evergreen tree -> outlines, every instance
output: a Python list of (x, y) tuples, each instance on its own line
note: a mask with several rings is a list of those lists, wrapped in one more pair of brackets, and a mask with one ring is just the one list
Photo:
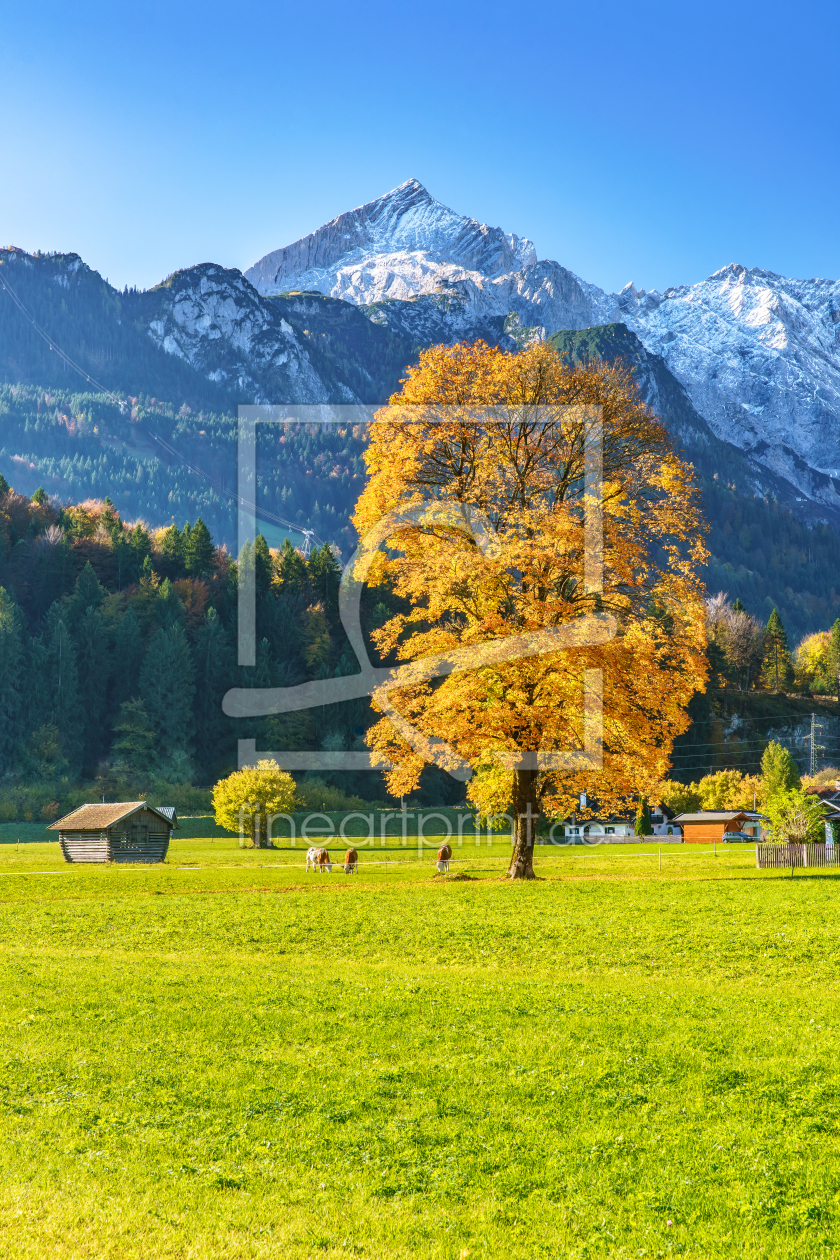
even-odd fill
[(209, 577), (213, 571), (214, 549), (211, 534), (200, 516), (187, 537), (185, 529), (183, 549), (186, 571), (190, 576), (201, 577)]
[(792, 683), (794, 675), (794, 668), (785, 630), (777, 609), (774, 608), (769, 618), (765, 632), (765, 651), (762, 677), (766, 686), (771, 687), (777, 693), (784, 687)]
[(142, 571), (144, 560), (151, 555), (151, 539), (141, 523), (137, 522), (129, 537), (129, 542), (133, 552), (138, 572)]
[(114, 708), (118, 708), (124, 702), (136, 694), (143, 657), (142, 635), (139, 621), (133, 608), (128, 607), (116, 630), (114, 656), (116, 667), (114, 672), (112, 697)]
[(194, 671), (188, 642), (183, 627), (176, 624), (156, 632), (152, 639), (140, 672), (139, 693), (155, 733), (156, 743), (156, 756), (160, 762), (183, 766), (189, 755), (194, 728), (192, 705), (195, 690)]
[(14, 767), (20, 757), (24, 708), (22, 689), (24, 669), (23, 627), (21, 614), (14, 601), (4, 588), (0, 587), (0, 774), (4, 774)]
[(761, 764), (762, 786), (761, 798), (765, 803), (774, 797), (800, 787), (801, 783), (799, 772), (789, 751), (775, 741), (771, 741), (764, 751)]
[(116, 735), (113, 745), (114, 762), (116, 766), (124, 766), (135, 773), (148, 773), (155, 763), (156, 743), (155, 732), (142, 701), (134, 699), (122, 703), (114, 728)]
[(42, 636), (28, 640), (25, 644), (24, 677), (25, 681), (23, 700), (22, 725), (26, 735), (30, 735), (44, 724), (46, 715), (52, 711), (52, 699), (50, 677), (51, 672), (49, 643), (51, 638), (49, 632), (46, 637)]
[(84, 718), (83, 741), (83, 761), (85, 766), (91, 767), (97, 757), (105, 751), (106, 737), (106, 704), (110, 665), (109, 645), (102, 615), (95, 607), (89, 606), (77, 624), (74, 637), (78, 675), (78, 692)]
[(337, 596), (341, 578), (341, 569), (330, 546), (325, 543), (322, 548), (313, 550), (307, 564), (312, 595), (315, 600), (322, 601), (332, 623), (337, 617)]
[(89, 560), (76, 581), (74, 590), (68, 601), (67, 614), (70, 624), (75, 625), (89, 608), (99, 608), (107, 593), (97, 578)]
[(307, 566), (305, 561), (298, 550), (293, 547), (290, 541), (287, 537), (275, 558), (274, 565), (278, 581), (284, 593), (299, 592), (303, 590), (307, 576)]
[(57, 728), (60, 734), (64, 753), (71, 765), (78, 766), (81, 754), (81, 738), (84, 725), (83, 715), (78, 692), (78, 675), (75, 650), (68, 627), (61, 617), (55, 617), (48, 652), (48, 671), (51, 705), (47, 717)]
[(156, 606), (156, 611), (159, 624), (164, 630), (173, 626), (184, 626), (186, 619), (186, 610), (177, 592), (168, 577), (161, 584), (158, 590)]
[(160, 540), (158, 551), (158, 561), (161, 571), (168, 577), (175, 579), (182, 575), (184, 566), (183, 549), (184, 543), (183, 536), (174, 524), (165, 530)]
[(196, 681), (195, 700), (196, 757), (206, 779), (217, 776), (213, 773), (219, 762), (225, 762), (232, 753), (233, 739), (232, 725), (222, 712), (222, 699), (232, 680), (235, 662), (229, 637), (215, 609), (211, 607), (196, 635), (194, 652)]
[(272, 579), (273, 569), (270, 550), (266, 541), (262, 535), (257, 535), (253, 548), (256, 592), (258, 598), (263, 597), (269, 592)]
[(639, 799), (635, 824), (635, 835), (640, 836), (646, 836), (651, 835), (653, 826), (648, 802), (646, 796)]

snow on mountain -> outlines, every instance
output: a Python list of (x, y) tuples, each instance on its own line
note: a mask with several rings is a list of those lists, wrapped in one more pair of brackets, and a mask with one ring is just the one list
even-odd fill
[(663, 356), (673, 374), (684, 384), (697, 410), (709, 421), (718, 436), (735, 444), (818, 501), (840, 507), (840, 281), (786, 279), (771, 272), (731, 264), (698, 284), (645, 294), (629, 286), (618, 296), (622, 320), (637, 333), (647, 349)]
[(291, 290), (312, 290), (360, 304), (436, 292), (442, 285), (474, 276), (491, 278), (501, 276), (537, 260), (532, 242), (460, 215), (436, 201), (416, 179), (410, 179), (386, 195), (338, 217), (297, 242), (266, 255), (244, 274), (261, 294), (268, 296)]
[(650, 352), (661, 355), (713, 432), (794, 485), (803, 496), (840, 510), (840, 281), (787, 279), (769, 272), (731, 264), (698, 284), (645, 293), (630, 284), (617, 294), (608, 294), (549, 259), (538, 261), (531, 242), (459, 215), (439, 203), (414, 179), (384, 196), (339, 217), (304, 239), (266, 256), (245, 274), (263, 295), (291, 289), (314, 289), (363, 306), (369, 318), (421, 344), (480, 336), (511, 345), (569, 330), (623, 321)]

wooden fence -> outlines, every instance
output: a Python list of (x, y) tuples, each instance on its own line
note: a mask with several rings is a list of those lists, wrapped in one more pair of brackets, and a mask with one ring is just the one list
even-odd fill
[(840, 857), (838, 857), (838, 846), (834, 845), (799, 843), (780, 844), (760, 843), (756, 845), (756, 866), (760, 869), (791, 869), (795, 867), (811, 867), (840, 866)]

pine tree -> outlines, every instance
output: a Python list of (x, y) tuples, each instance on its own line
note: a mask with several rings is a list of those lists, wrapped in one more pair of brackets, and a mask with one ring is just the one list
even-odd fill
[(83, 745), (83, 761), (86, 767), (91, 767), (97, 756), (105, 751), (106, 715), (106, 704), (110, 665), (109, 645), (102, 614), (93, 606), (87, 608), (78, 622), (74, 636), (78, 675), (78, 692), (84, 718)]
[(12, 598), (4, 588), (0, 587), (0, 773), (7, 773), (19, 761), (23, 731), (22, 722), (24, 710), (22, 687), (24, 680), (23, 623), (20, 611)]
[(765, 632), (765, 652), (762, 677), (766, 686), (771, 687), (777, 694), (784, 686), (792, 684), (794, 674), (794, 668), (785, 630), (777, 609), (774, 608), (769, 618)]
[(192, 705), (195, 689), (193, 664), (186, 635), (182, 626), (174, 625), (158, 630), (152, 639), (140, 673), (139, 692), (156, 737), (156, 755), (161, 762), (176, 763), (189, 755), (194, 728)]
[(172, 626), (183, 626), (186, 620), (186, 610), (177, 592), (174, 588), (169, 578), (166, 578), (160, 586), (157, 593), (156, 611), (159, 624), (161, 628), (166, 629)]
[(122, 764), (135, 773), (147, 773), (154, 766), (156, 747), (155, 732), (142, 701), (135, 699), (122, 703), (117, 719), (114, 723), (115, 738), (113, 744), (114, 761), (116, 766)]
[(67, 613), (68, 619), (71, 625), (75, 625), (89, 608), (99, 608), (107, 593), (105, 589), (100, 583), (89, 561), (88, 561), (76, 581), (74, 590), (68, 602)]
[(187, 536), (185, 529), (183, 549), (186, 571), (190, 576), (201, 577), (209, 577), (213, 571), (214, 549), (211, 534), (200, 516)]
[(270, 589), (273, 569), (269, 547), (263, 535), (257, 535), (253, 548), (256, 592), (258, 598), (265, 596)]
[(129, 540), (135, 559), (138, 571), (142, 570), (144, 560), (151, 554), (151, 540), (142, 523), (138, 522), (129, 535)]
[(61, 736), (64, 753), (70, 763), (75, 766), (79, 765), (81, 754), (81, 738), (84, 725), (83, 715), (78, 692), (78, 675), (75, 650), (69, 630), (63, 619), (55, 617), (48, 652), (48, 661), (51, 709), (47, 716), (58, 729)]
[(635, 835), (640, 836), (646, 836), (651, 835), (653, 826), (648, 802), (646, 797), (640, 797), (637, 812), (635, 824)]
[(234, 668), (234, 656), (229, 637), (215, 609), (211, 607), (196, 635), (194, 652), (196, 689), (195, 700), (196, 757), (206, 778), (210, 778), (219, 762), (225, 762), (232, 749), (233, 734), (231, 724), (222, 712), (222, 700), (225, 692), (231, 684)]
[(299, 551), (292, 546), (290, 541), (287, 537), (275, 558), (274, 565), (278, 580), (284, 593), (297, 592), (302, 591), (306, 581), (307, 573), (306, 563)]
[(143, 658), (143, 645), (140, 624), (133, 608), (128, 607), (116, 630), (114, 658), (116, 667), (113, 677), (113, 707), (117, 708), (137, 693), (138, 681)]
[(325, 543), (322, 548), (313, 550), (307, 563), (310, 584), (313, 598), (323, 602), (328, 614), (333, 614), (332, 621), (337, 613), (337, 594), (341, 579), (341, 569), (330, 546)]
[(158, 552), (158, 561), (161, 571), (167, 576), (176, 580), (183, 572), (183, 551), (184, 543), (183, 536), (174, 524), (165, 530), (160, 540)]

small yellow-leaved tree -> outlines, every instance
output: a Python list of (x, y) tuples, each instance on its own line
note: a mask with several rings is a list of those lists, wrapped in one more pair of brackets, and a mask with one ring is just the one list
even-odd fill
[(230, 831), (242, 834), (247, 828), (253, 847), (268, 847), (267, 819), (273, 814), (291, 813), (297, 803), (295, 782), (289, 774), (280, 770), (274, 760), (261, 760), (254, 766), (248, 766), (219, 781), (213, 789), (213, 801), (216, 823)]

